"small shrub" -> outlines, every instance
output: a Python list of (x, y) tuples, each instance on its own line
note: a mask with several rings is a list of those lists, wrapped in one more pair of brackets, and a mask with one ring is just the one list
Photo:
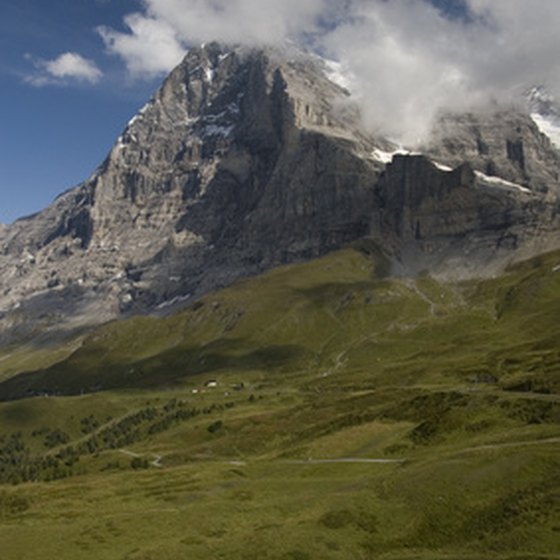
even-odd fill
[(218, 420), (210, 425), (207, 429), (211, 434), (215, 433), (223, 428), (223, 422), (220, 420)]
[(149, 463), (147, 459), (144, 459), (140, 457), (134, 457), (131, 461), (130, 465), (133, 469), (137, 470), (138, 469), (145, 469), (149, 468)]
[(353, 513), (345, 509), (343, 510), (331, 511), (322, 516), (319, 522), (326, 527), (335, 530), (345, 528), (353, 524), (355, 520)]

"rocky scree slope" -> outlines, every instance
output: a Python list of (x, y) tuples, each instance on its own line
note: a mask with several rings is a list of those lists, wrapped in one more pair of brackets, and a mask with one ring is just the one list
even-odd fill
[(556, 150), (528, 115), (512, 110), (483, 115), (450, 116), (440, 121), (433, 143), (425, 148), (425, 155), (397, 154), (390, 142), (362, 132), (359, 114), (349, 101), (348, 93), (328, 78), (328, 67), (323, 60), (290, 47), (279, 49), (226, 48), (215, 43), (191, 50), (150, 101), (128, 125), (104, 162), (85, 183), (61, 195), (50, 207), (38, 214), (18, 221), (0, 232), (0, 318), (4, 333), (26, 334), (52, 324), (68, 328), (105, 321), (122, 314), (170, 309), (181, 302), (279, 264), (312, 258), (365, 236), (372, 236), (394, 261), (396, 271), (413, 272), (428, 267), (441, 274), (483, 274), (513, 259), (560, 245), (558, 237), (558, 202), (560, 159)]

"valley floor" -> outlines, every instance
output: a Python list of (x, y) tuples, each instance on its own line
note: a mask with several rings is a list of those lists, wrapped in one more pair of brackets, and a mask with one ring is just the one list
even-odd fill
[[(347, 250), (308, 264), (280, 269), (211, 296), (176, 317), (163, 320), (142, 318), (106, 326), (75, 344), (58, 347), (42, 369), (17, 369), (23, 354), (12, 348), (6, 351), (0, 393), (0, 539), (2, 560), (70, 560), (263, 559), (278, 560), (353, 559), (530, 560), (560, 558), (560, 325), (560, 275), (552, 272), (560, 261), (559, 254), (517, 267), (502, 278), (470, 285), (442, 285), (427, 277), (404, 281), (384, 278), (368, 252)], [(25, 365), (46, 359), (49, 350), (39, 348), (26, 354)], [(102, 387), (83, 394), (94, 381)]]

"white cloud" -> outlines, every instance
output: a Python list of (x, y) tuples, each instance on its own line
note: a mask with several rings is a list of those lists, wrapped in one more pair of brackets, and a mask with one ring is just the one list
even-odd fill
[(150, 78), (166, 72), (179, 63), (185, 53), (185, 49), (172, 25), (165, 20), (143, 15), (137, 13), (126, 16), (125, 23), (130, 33), (121, 33), (107, 27), (99, 27), (97, 30), (105, 43), (108, 51), (123, 58), (130, 74), (134, 77), (146, 77)]
[(52, 84), (62, 84), (72, 80), (94, 84), (102, 78), (103, 74), (94, 61), (87, 59), (76, 53), (70, 52), (66, 52), (52, 60), (47, 60), (39, 59), (34, 62), (37, 71), (26, 78), (27, 82), (33, 85), (40, 86)]
[(127, 69), (133, 77), (142, 78), (166, 73), (181, 60), (189, 45), (216, 40), (228, 43), (259, 44), (280, 42), (286, 38), (318, 30), (318, 18), (326, 13), (328, 7), (335, 0), (144, 0), (145, 12), (128, 15), (124, 21), (130, 32), (124, 33), (102, 26), (98, 30), (110, 53), (120, 56), (125, 62)]
[(554, 0), (464, 0), (470, 11), (470, 18), (449, 20), (425, 0), (352, 0), (348, 19), (322, 38), (331, 55), (338, 58), (356, 76), (355, 92), (361, 103), (367, 124), (410, 144), (422, 139), (428, 132), (438, 112), (446, 110), (464, 110), (497, 99), (505, 103), (515, 102), (524, 89), (531, 85), (545, 83), (556, 96), (560, 96), (560, 37), (557, 32), (560, 27), (560, 2)]
[(270, 43), (281, 41), (286, 37), (296, 35), (304, 31), (312, 31), (316, 26), (318, 17), (326, 11), (328, 0), (155, 0), (145, 0), (146, 9), (150, 16), (170, 22), (181, 36), (189, 42), (200, 42), (218, 39), (225, 42)]
[(481, 80), (504, 87), (515, 85), (515, 82), (545, 82), (558, 93), (560, 89), (560, 36), (558, 32), (560, 28), (560, 2), (555, 0), (473, 0), (468, 0), (469, 5), (474, 14), (481, 19), (480, 34), (483, 40), (477, 45), (477, 58), (469, 61), (473, 73)]
[(354, 2), (351, 20), (340, 25), (323, 39), (327, 49), (334, 57), (338, 58), (354, 77), (353, 91), (361, 105), (366, 123), (371, 129), (377, 129), (411, 145), (422, 137), (438, 110), (451, 101), (464, 100), (469, 78), (462, 65), (457, 63), (458, 53), (464, 40), (456, 30), (463, 24), (445, 19), (437, 10), (423, 2), (407, 0), (388, 2)]
[(129, 15), (125, 21), (129, 31), (124, 33), (107, 28), (98, 29), (110, 53), (122, 57), (133, 77), (150, 77), (167, 72), (179, 61), (189, 45), (212, 40), (243, 44), (277, 43), (287, 38), (310, 44), (338, 60), (354, 77), (354, 95), (361, 102), (367, 126), (412, 143), (425, 134), (437, 113), (442, 110), (464, 109), (493, 98), (510, 101), (527, 86), (545, 83), (556, 96), (560, 98), (560, 1), (553, 0), (463, 0), (470, 13), (468, 18), (447, 18), (427, 0), (143, 0), (143, 12)]

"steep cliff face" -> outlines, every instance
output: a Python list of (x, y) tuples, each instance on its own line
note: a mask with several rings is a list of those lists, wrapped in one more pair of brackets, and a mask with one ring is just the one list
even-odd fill
[(560, 103), (542, 86), (537, 86), (530, 89), (527, 93), (527, 106), (533, 120), (539, 128), (550, 140), (555, 149), (560, 151)]
[(415, 272), (424, 268), (459, 275), (487, 274), (510, 260), (560, 245), (558, 233), (559, 155), (528, 115), (516, 110), (494, 110), (482, 115), (454, 115), (443, 118), (423, 155), (396, 155), (390, 142), (366, 134), (345, 90), (329, 80), (325, 61), (293, 48), (255, 50), (211, 45), (191, 50), (146, 106), (131, 120), (106, 159), (87, 182), (61, 195), (49, 208), (0, 231), (0, 321), (5, 333), (38, 329), (46, 325), (70, 328), (112, 319), (122, 313), (167, 310), (198, 295), (279, 264), (311, 258), (365, 236), (372, 236), (394, 261), (396, 272)]
[(104, 320), (124, 311), (145, 311), (228, 284), (236, 278), (258, 272), (276, 264), (319, 255), (367, 233), (373, 185), (383, 166), (365, 157), (373, 148), (373, 140), (360, 132), (356, 116), (343, 105), (348, 93), (327, 79), (323, 62), (294, 50), (225, 49), (215, 44), (191, 51), (120, 136), (105, 162), (86, 183), (64, 194), (42, 213), (16, 222), (0, 238), (0, 284), (3, 288), (0, 300), (4, 315), (89, 322)]
[(468, 160), (476, 171), (490, 177), (499, 177), (527, 188), (534, 192), (546, 193), (552, 189), (553, 195), (557, 196), (560, 183), (560, 157), (548, 137), (541, 133), (533, 119), (519, 109), (511, 108), (507, 110), (500, 109), (488, 110), (480, 114), (447, 115), (438, 122), (435, 128), (431, 143), (425, 148), (425, 152), (435, 159), (454, 167)]
[[(415, 274), (424, 270), (448, 279), (489, 275), (497, 272), (510, 262), (558, 247), (560, 227), (558, 199), (494, 176), (488, 176), (474, 169), (475, 162), (465, 162), (453, 169), (435, 163), (423, 155), (401, 156), (396, 155), (383, 173), (375, 188), (376, 200), (373, 215), (371, 234), (395, 258), (395, 271), (405, 274)], [(551, 183), (553, 190), (558, 186)]]

